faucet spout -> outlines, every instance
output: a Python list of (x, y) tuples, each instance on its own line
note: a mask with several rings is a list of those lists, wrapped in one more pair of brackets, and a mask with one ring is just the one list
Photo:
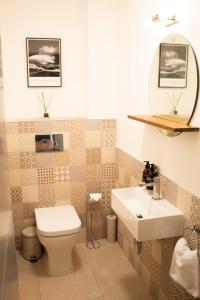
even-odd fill
[(161, 199), (160, 190), (160, 180), (159, 176), (155, 176), (157, 177), (154, 177), (153, 184), (153, 194), (152, 198), (155, 200), (157, 200)]

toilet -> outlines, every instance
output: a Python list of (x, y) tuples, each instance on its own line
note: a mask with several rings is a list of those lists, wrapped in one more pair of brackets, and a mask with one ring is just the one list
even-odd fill
[(37, 231), (38, 237), (45, 250), (45, 263), (46, 269), (48, 274), (52, 276), (62, 276), (72, 272), (73, 270), (72, 254), (72, 250), (74, 245), (79, 239), (79, 234), (81, 226), (81, 222), (73, 206), (69, 205), (54, 207), (39, 208), (35, 209), (36, 222), (37, 226)]

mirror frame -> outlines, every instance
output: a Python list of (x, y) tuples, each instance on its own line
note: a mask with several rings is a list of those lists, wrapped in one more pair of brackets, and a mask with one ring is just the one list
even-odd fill
[[(149, 73), (151, 72), (152, 66), (154, 62), (157, 53), (160, 57), (160, 45), (164, 43), (170, 43), (167, 41), (169, 38), (173, 38), (173, 34), (175, 36), (177, 35), (185, 39), (193, 54), (194, 59), (196, 66), (196, 76), (197, 80), (196, 91), (194, 98), (194, 103), (193, 108), (188, 116), (189, 116), (186, 124), (186, 122), (184, 123), (188, 126), (193, 116), (197, 105), (199, 94), (199, 67), (197, 57), (193, 47), (187, 38), (181, 34), (177, 33), (172, 33), (163, 38), (156, 49), (156, 50), (153, 57)], [(180, 134), (182, 132), (172, 132), (162, 129), (158, 129), (167, 135), (168, 136), (176, 136)], [(151, 102), (150, 89), (150, 77), (149, 80), (148, 86), (149, 96), (149, 103)], [(159, 67), (159, 62), (158, 65), (158, 83), (159, 83)], [(152, 111), (151, 104), (150, 107), (151, 114), (153, 117)], [(158, 85), (158, 88), (163, 88), (159, 86), (159, 84)], [(167, 114), (166, 116), (166, 121), (167, 119)], [(179, 43), (175, 43), (173, 44), (177, 44)]]

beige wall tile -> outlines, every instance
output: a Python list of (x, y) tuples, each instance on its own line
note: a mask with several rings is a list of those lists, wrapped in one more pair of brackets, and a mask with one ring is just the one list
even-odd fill
[(116, 120), (112, 119), (106, 119), (101, 121), (102, 125), (102, 128), (106, 129), (110, 128), (108, 129), (116, 129)]
[(120, 165), (118, 168), (118, 173), (119, 171), (118, 177), (119, 183), (120, 185), (125, 187), (125, 172), (124, 167), (123, 169)]
[(72, 204), (79, 213), (84, 212), (86, 209), (86, 197), (87, 189), (86, 182), (84, 181), (80, 182), (73, 182), (71, 185), (71, 200)]
[(115, 156), (116, 152), (115, 147), (102, 147), (101, 150), (101, 162), (104, 163), (114, 163), (116, 159), (116, 154)]
[(69, 165), (69, 150), (64, 150), (66, 151), (58, 152), (54, 152), (54, 156), (52, 157), (54, 157), (53, 162), (54, 167), (64, 166)]
[(18, 134), (11, 134), (7, 135), (6, 141), (7, 143), (7, 151), (10, 152), (15, 152), (19, 151), (19, 138)]
[(107, 147), (112, 147), (116, 145), (116, 130), (111, 128), (111, 129), (109, 128), (105, 128), (107, 129), (102, 129), (101, 132), (101, 142), (102, 146)]
[(115, 178), (115, 164), (111, 164), (113, 163), (109, 164), (101, 164), (101, 179), (104, 180), (110, 180)]
[(45, 152), (47, 153), (36, 153), (36, 167), (39, 168), (52, 168), (54, 164), (54, 157), (55, 157), (54, 153), (49, 153)]
[(36, 168), (34, 169), (21, 169), (21, 184), (22, 186), (33, 185), (37, 185), (38, 181), (37, 180), (37, 170)]
[(99, 181), (95, 181), (91, 182), (87, 182), (87, 192), (90, 193), (97, 193), (101, 192), (101, 182)]
[(93, 147), (97, 147), (95, 148), (101, 147), (101, 132), (96, 130), (96, 131), (94, 130), (92, 131), (87, 131), (86, 134), (86, 147), (88, 148)]
[(97, 164), (101, 163), (101, 148), (87, 148), (86, 151), (86, 162), (89, 164)]
[(21, 169), (36, 168), (36, 158), (35, 153), (31, 152), (21, 152), (19, 153), (20, 159), (20, 167)]
[(19, 149), (19, 151), (24, 152), (34, 152), (35, 150), (35, 134), (33, 133), (25, 134), (27, 133), (22, 133), (18, 135)]
[(39, 201), (38, 186), (23, 186), (22, 189), (22, 202), (25, 203), (37, 202)]
[(71, 201), (71, 199), (64, 199), (60, 200), (56, 200), (55, 202), (55, 206), (63, 206), (72, 204)]
[(191, 210), (192, 198), (192, 194), (181, 187), (178, 187), (177, 200), (177, 208), (179, 208), (183, 213), (185, 217), (189, 219)]
[(86, 178), (86, 170), (85, 166), (73, 166), (75, 167), (70, 167), (70, 178), (71, 182), (82, 181), (84, 181)]
[(21, 169), (20, 168), (20, 157), (19, 152), (15, 152), (11, 153), (8, 153), (7, 157), (8, 161), (8, 166), (9, 170)]
[(23, 222), (23, 226), (24, 228), (30, 226), (35, 226), (36, 225), (35, 218), (31, 218), (33, 219), (24, 219)]
[(65, 132), (69, 131), (69, 125), (70, 121), (68, 120), (53, 120), (51, 121), (52, 125), (52, 128), (53, 132)]
[(129, 258), (130, 254), (129, 247), (129, 243), (127, 239), (125, 238), (123, 238), (122, 241), (122, 248), (127, 258)]
[(18, 124), (18, 133), (31, 133), (35, 132), (35, 122), (33, 121), (19, 121)]
[(190, 217), (189, 219), (192, 225), (199, 224), (200, 224), (200, 198), (195, 196), (193, 196), (192, 199), (191, 208)]
[(150, 275), (149, 271), (143, 263), (142, 265), (142, 277), (145, 284), (149, 289), (150, 286)]
[(14, 224), (16, 223), (20, 224), (18, 223), (22, 222), (23, 218), (23, 207), (22, 202), (13, 202), (12, 205), (13, 214)]
[(21, 170), (19, 169), (15, 170), (10, 170), (9, 173), (9, 180), (10, 186), (21, 186)]
[(84, 166), (86, 163), (86, 155), (85, 148), (72, 148), (74, 149), (70, 149), (69, 154), (69, 165), (72, 166)]
[(101, 129), (102, 121), (99, 119), (94, 120), (96, 119), (87, 119), (86, 122), (86, 131), (90, 131), (99, 130)]
[(39, 168), (38, 171), (38, 184), (53, 184), (54, 182), (54, 169), (52, 168)]
[(111, 192), (115, 185), (115, 184), (114, 180), (104, 180), (106, 181), (101, 181), (101, 188), (102, 200), (102, 204), (104, 209), (110, 209), (111, 207)]
[(131, 176), (130, 179), (130, 186), (133, 187), (137, 187), (138, 186), (138, 182), (135, 178)]
[(11, 187), (11, 197), (12, 203), (21, 203), (22, 201), (22, 191), (21, 187), (17, 186), (18, 187)]
[(87, 164), (86, 167), (86, 177), (87, 181), (91, 182), (96, 181), (100, 181), (101, 177), (101, 165), (99, 164)]
[(161, 247), (160, 243), (156, 240), (154, 241), (152, 241), (152, 256), (159, 265), (161, 265)]
[(80, 131), (85, 131), (86, 127), (86, 119), (73, 119), (75, 120), (70, 120), (69, 125), (69, 130), (72, 131), (77, 131), (82, 130)]
[(54, 184), (55, 194), (55, 200), (61, 200), (70, 199), (71, 189), (71, 184), (69, 183), (65, 183), (63, 184)]
[(39, 207), (39, 202), (32, 202), (28, 203), (23, 203), (23, 211), (24, 219), (35, 219), (35, 208)]
[(38, 186), (39, 200), (39, 206), (42, 207), (54, 206), (55, 202), (55, 192), (54, 185), (52, 184), (43, 184)]
[(160, 177), (161, 195), (167, 200), (176, 206), (177, 200), (178, 186), (173, 182), (169, 179), (164, 176), (161, 175)]
[(63, 135), (63, 146), (64, 150), (68, 150), (69, 148), (69, 142), (70, 144), (69, 139), (69, 133), (68, 132), (64, 132)]
[(11, 134), (17, 134), (18, 132), (18, 122), (6, 122), (6, 131), (8, 135)]
[(66, 183), (70, 181), (70, 179), (69, 166), (58, 166), (60, 167), (55, 167), (54, 170), (54, 182), (57, 183)]
[(76, 148), (80, 147), (84, 148), (85, 146), (85, 131), (81, 130), (72, 130), (70, 131), (69, 140), (69, 147), (72, 148)]
[(47, 120), (43, 119), (43, 120), (35, 122), (35, 133), (38, 134), (48, 134), (52, 133), (53, 130), (52, 125), (52, 121), (48, 119)]

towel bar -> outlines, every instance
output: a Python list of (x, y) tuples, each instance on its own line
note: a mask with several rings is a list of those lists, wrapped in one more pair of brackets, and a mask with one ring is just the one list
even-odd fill
[(199, 242), (200, 236), (200, 226), (198, 225), (193, 225), (193, 226), (192, 228), (188, 227), (185, 227), (183, 230), (183, 237), (184, 235), (186, 230), (190, 230), (191, 232), (195, 234), (197, 242), (197, 252), (199, 257), (200, 247), (200, 240)]

